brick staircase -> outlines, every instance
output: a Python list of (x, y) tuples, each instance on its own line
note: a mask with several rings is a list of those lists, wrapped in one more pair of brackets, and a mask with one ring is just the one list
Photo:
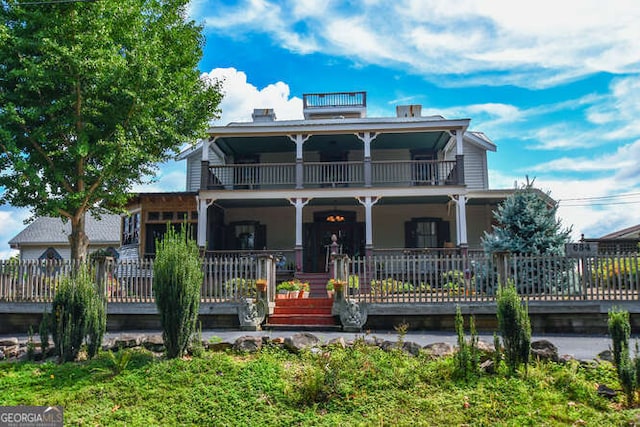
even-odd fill
[(267, 328), (274, 329), (287, 329), (291, 330), (295, 329), (308, 330), (338, 330), (341, 328), (336, 323), (334, 318), (331, 314), (333, 299), (327, 297), (326, 284), (329, 278), (329, 273), (297, 273), (296, 278), (304, 282), (308, 282), (310, 286), (309, 298), (276, 299), (275, 304), (274, 313), (268, 318)]
[(324, 297), (326, 298), (304, 298), (276, 299), (275, 304), (274, 313), (269, 316), (266, 327), (270, 329), (298, 329), (307, 330), (311, 329), (326, 330), (339, 329), (331, 313), (333, 299)]

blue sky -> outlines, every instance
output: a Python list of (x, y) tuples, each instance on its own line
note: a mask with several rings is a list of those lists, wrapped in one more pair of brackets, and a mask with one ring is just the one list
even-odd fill
[[(189, 15), (204, 26), (206, 44), (200, 68), (205, 77), (223, 79), (225, 96), (218, 124), (249, 119), (253, 108), (274, 108), (279, 119), (302, 118), (302, 93), (366, 90), (369, 117), (394, 115), (396, 104), (423, 104), (423, 114), (440, 114), (448, 118), (471, 118), (471, 129), (485, 132), (498, 146), (497, 153), (489, 153), (490, 187), (511, 188), (528, 176), (560, 202), (559, 214), (564, 224), (573, 226), (574, 236), (596, 237), (617, 229), (640, 223), (640, 9), (636, 0), (491, 1), (481, 0), (399, 0), (395, 1), (369, 0), (354, 2), (304, 0), (280, 1), (257, 0), (225, 1), (202, 0), (190, 3)], [(0, 259), (11, 253), (6, 242), (23, 227), (22, 222), (30, 213), (0, 205)], [(157, 182), (136, 190), (171, 191), (184, 189), (184, 163), (163, 164)]]

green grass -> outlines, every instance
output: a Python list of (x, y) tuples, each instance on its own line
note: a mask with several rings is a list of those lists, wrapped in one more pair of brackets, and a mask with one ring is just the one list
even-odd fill
[(425, 356), (411, 357), (398, 352), (387, 352), (357, 344), (354, 348), (328, 350), (318, 354), (305, 353), (293, 355), (277, 348), (269, 348), (256, 355), (239, 355), (232, 353), (207, 353), (201, 358), (168, 360), (158, 359), (146, 351), (134, 351), (126, 368), (120, 374), (104, 375), (114, 364), (106, 353), (92, 361), (59, 365), (52, 363), (0, 363), (0, 405), (60, 405), (64, 407), (65, 425), (279, 425), (356, 425), (501, 426), (580, 425), (580, 419), (592, 426), (627, 425), (636, 420), (637, 409), (621, 409), (619, 402), (609, 402), (595, 393), (598, 382), (618, 389), (615, 372), (609, 363), (590, 368), (577, 365), (532, 364), (526, 377), (521, 372), (511, 377), (504, 375), (479, 375), (466, 382), (454, 378), (453, 358), (432, 361)]

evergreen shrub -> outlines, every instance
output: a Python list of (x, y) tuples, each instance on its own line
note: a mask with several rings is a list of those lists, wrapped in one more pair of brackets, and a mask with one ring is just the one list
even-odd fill
[(154, 265), (154, 273), (153, 286), (163, 334), (167, 357), (172, 358), (181, 357), (186, 351), (191, 337), (195, 330), (199, 308), (201, 289), (204, 277), (199, 249), (195, 241), (189, 237), (187, 226), (183, 225), (178, 233), (172, 226), (168, 226), (168, 230), (163, 239), (156, 242), (156, 257)]
[(75, 360), (86, 338), (88, 343), (88, 357), (94, 357), (101, 345), (106, 323), (106, 313), (104, 296), (99, 293), (95, 285), (90, 268), (86, 264), (81, 266), (71, 274), (62, 278), (58, 287), (52, 303), (52, 311), (49, 318), (50, 326), (57, 356), (60, 363)]
[(497, 310), (498, 324), (503, 343), (503, 356), (511, 374), (515, 373), (519, 366), (524, 364), (526, 370), (528, 366), (530, 356), (531, 334), (531, 329), (527, 306), (521, 300), (518, 294), (515, 286), (511, 281), (499, 288), (496, 299), (497, 305)]

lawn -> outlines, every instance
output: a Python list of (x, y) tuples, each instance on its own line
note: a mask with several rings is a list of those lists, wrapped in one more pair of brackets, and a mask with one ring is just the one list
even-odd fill
[(0, 363), (0, 405), (60, 405), (64, 407), (65, 425), (244, 425), (249, 426), (272, 425), (363, 425), (494, 426), (587, 425), (591, 426), (632, 425), (638, 418), (638, 410), (622, 408), (622, 396), (612, 402), (596, 394), (598, 383), (619, 389), (614, 369), (609, 363), (585, 365), (575, 362), (564, 365), (549, 363), (533, 363), (527, 371), (508, 378), (505, 371), (497, 374), (477, 374), (467, 381), (454, 377), (454, 363), (452, 358), (432, 360), (426, 354), (415, 357), (396, 351), (389, 352), (357, 342), (353, 347), (326, 349), (313, 353), (292, 354), (277, 347), (267, 347), (257, 354), (245, 355), (228, 352), (206, 352), (201, 357), (167, 360), (144, 350), (129, 350), (131, 358), (125, 368), (125, 358), (111, 358), (105, 352), (90, 362), (58, 364), (47, 362)]

